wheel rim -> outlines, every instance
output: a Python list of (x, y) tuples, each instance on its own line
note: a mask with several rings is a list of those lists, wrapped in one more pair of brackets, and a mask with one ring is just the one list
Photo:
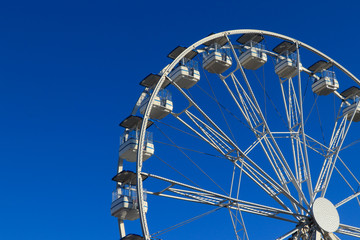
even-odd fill
[[(164, 82), (167, 78), (172, 69), (179, 63), (179, 61), (191, 51), (199, 48), (202, 44), (221, 37), (225, 37), (229, 38), (240, 34), (251, 33), (257, 33), (266, 36), (274, 37), (280, 39), (286, 40), (295, 43), (299, 47), (307, 50), (312, 52), (321, 57), (329, 62), (340, 71), (344, 73), (350, 79), (359, 85), (359, 80), (343, 67), (339, 64), (324, 54), (313, 48), (303, 43), (291, 38), (278, 34), (265, 31), (251, 30), (234, 30), (220, 33), (212, 35), (197, 42), (188, 48), (184, 51), (170, 64), (164, 69), (164, 72), (155, 88), (154, 88), (152, 96), (150, 97), (149, 104), (144, 113), (144, 118), (140, 132), (139, 143), (139, 149), (137, 154), (136, 169), (138, 182), (137, 187), (138, 198), (140, 203), (140, 221), (142, 226), (143, 233), (144, 239), (150, 239), (150, 234), (146, 218), (146, 215), (144, 211), (144, 207), (141, 203), (143, 203), (143, 184), (141, 180), (143, 161), (142, 161), (144, 141), (146, 130), (147, 123), (149, 118), (156, 94), (159, 92), (160, 88)], [(302, 225), (301, 231), (307, 227), (315, 227), (318, 225), (312, 225), (309, 223), (312, 219), (311, 208), (312, 203), (317, 198), (310, 196), (313, 189), (309, 189), (309, 194), (302, 193), (304, 198), (300, 201), (295, 199), (292, 195), (282, 188), (283, 192), (279, 191), (288, 199), (293, 199), (290, 200), (292, 207), (299, 209), (299, 212), (303, 211), (304, 213), (297, 215), (307, 215), (305, 213), (308, 212), (308, 216), (298, 219), (298, 225)], [(271, 136), (266, 144), (270, 145), (270, 148), (277, 148), (276, 143), (275, 137), (273, 136), (275, 132), (270, 131), (266, 134)], [(281, 182), (279, 185), (279, 181), (281, 181), (281, 177), (276, 181), (272, 182), (273, 178), (268, 175), (269, 184), (274, 184), (270, 186), (277, 188), (281, 187)], [(252, 162), (250, 158), (246, 159), (246, 155), (244, 160), (250, 161), (250, 166), (258, 171), (260, 170), (256, 168), (257, 163)], [(286, 171), (292, 168), (287, 169), (288, 161), (279, 164), (286, 164), (283, 168), (284, 172), (279, 171), (280, 176), (282, 172), (284, 175)], [(236, 70), (241, 73), (245, 79), (245, 82), (250, 83), (246, 79), (247, 74), (245, 74), (242, 68)], [(174, 84), (173, 84), (182, 95), (187, 95), (184, 90)], [(253, 104), (257, 107), (261, 108), (257, 102), (257, 98), (253, 98)], [(231, 145), (232, 141), (230, 137), (227, 139), (223, 139), (226, 143)], [(300, 80), (299, 83), (299, 88), (300, 92), (299, 96), (300, 100), (302, 96), (301, 90), (302, 88)], [(285, 210), (285, 211), (289, 209), (288, 205), (283, 203), (284, 204), (280, 204)], [(307, 135), (303, 134), (302, 137), (304, 137), (303, 142), (305, 142), (309, 140)], [(236, 50), (233, 46), (229, 46), (232, 51), (232, 54), (236, 54)], [(290, 174), (290, 179), (297, 179), (294, 173)], [(345, 230), (341, 233), (346, 233), (346, 231), (351, 231), (343, 226), (341, 228)], [(347, 235), (355, 235), (359, 233), (356, 231), (352, 230), (351, 234)], [(278, 154), (283, 151), (274, 150), (273, 154), (277, 153)], [(251, 95), (252, 91), (251, 85), (248, 91)], [(235, 152), (244, 152), (239, 149), (235, 149)], [(298, 227), (296, 232), (300, 232), (300, 227)], [(232, 55), (233, 59), (237, 60), (235, 56), (236, 55)], [(220, 134), (222, 134), (221, 130), (215, 128), (215, 130), (220, 131)], [(266, 172), (261, 173), (267, 177)], [(295, 186), (295, 189), (299, 191), (300, 190), (296, 188), (300, 186)], [(337, 159), (339, 155), (335, 155), (335, 159)], [(312, 183), (310, 181), (310, 185), (315, 188)], [(305, 113), (300, 115), (304, 118)], [(212, 122), (210, 117), (207, 121)], [(307, 197), (309, 202), (304, 201)], [(266, 123), (263, 125), (267, 125), (267, 121), (263, 121)], [(241, 162), (241, 164), (249, 164), (247, 163)], [(317, 180), (315, 176), (314, 178), (315, 182)], [(243, 83), (245, 88), (246, 84), (247, 83)], [(348, 128), (344, 127), (344, 131)], [(308, 145), (303, 148), (308, 148)], [(249, 167), (248, 171), (252, 168)], [(297, 53), (299, 57), (299, 52), (297, 52)], [(192, 107), (195, 105), (192, 103)], [(297, 110), (301, 112), (303, 110)], [(303, 122), (306, 119), (302, 119)], [(329, 167), (331, 170), (331, 165)], [(263, 115), (262, 118), (265, 118)], [(260, 117), (261, 113), (258, 117)]]

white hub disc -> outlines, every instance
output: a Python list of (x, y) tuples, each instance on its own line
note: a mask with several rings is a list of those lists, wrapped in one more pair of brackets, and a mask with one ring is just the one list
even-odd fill
[(313, 215), (314, 218), (319, 227), (323, 230), (330, 233), (335, 232), (339, 227), (340, 221), (338, 212), (334, 205), (328, 200), (325, 198), (317, 198), (314, 202), (312, 209)]

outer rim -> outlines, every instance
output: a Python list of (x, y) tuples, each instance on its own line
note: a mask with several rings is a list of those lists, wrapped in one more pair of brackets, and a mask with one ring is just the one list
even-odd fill
[(164, 72), (156, 86), (153, 91), (153, 93), (150, 98), (149, 103), (145, 111), (143, 121), (141, 127), (139, 138), (139, 146), (137, 154), (136, 166), (137, 186), (137, 195), (139, 203), (139, 212), (141, 225), (143, 236), (145, 240), (150, 240), (150, 234), (148, 228), (147, 222), (146, 215), (144, 211), (143, 200), (143, 187), (141, 175), (142, 165), (142, 157), (146, 128), (150, 113), (155, 97), (159, 93), (160, 88), (170, 72), (182, 58), (186, 56), (191, 50), (195, 49), (202, 44), (214, 39), (224, 36), (228, 36), (249, 33), (256, 33), (281, 39), (289, 41), (294, 43), (316, 54), (326, 60), (330, 62), (344, 73), (356, 83), (360, 86), (360, 80), (345, 68), (337, 62), (325, 54), (310, 46), (302, 42), (290, 37), (280, 34), (268, 31), (251, 29), (240, 29), (236, 30), (224, 31), (219, 33), (211, 35), (200, 40), (196, 42), (185, 50), (171, 63), (166, 67), (165, 66)]

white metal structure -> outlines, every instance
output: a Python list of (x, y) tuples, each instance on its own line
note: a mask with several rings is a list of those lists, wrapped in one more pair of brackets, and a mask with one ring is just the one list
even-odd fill
[[(126, 130), (120, 137), (119, 158), (124, 159), (125, 159), (130, 162), (136, 162), (137, 157), (137, 153), (139, 145), (139, 132), (138, 130), (134, 130), (130, 131)], [(144, 161), (151, 157), (154, 153), (154, 146), (151, 132), (147, 132), (146, 134), (146, 138), (144, 146), (143, 156), (142, 160)]]
[(299, 60), (298, 62), (297, 56), (298, 57), (296, 53), (294, 52), (297, 50), (296, 43), (292, 42), (284, 41), (274, 48), (273, 51), (278, 54), (277, 58), (276, 59), (277, 62), (275, 66), (275, 73), (281, 78), (292, 78), (299, 74), (299, 69), (301, 72), (301, 63), (298, 67)]
[[(138, 204), (136, 191), (135, 187), (131, 186), (132, 185), (128, 185), (126, 186), (117, 188), (117, 189), (113, 191), (111, 209), (111, 215), (118, 218), (122, 220), (135, 220), (139, 218), (139, 206)], [(145, 194), (143, 202), (144, 210), (146, 213), (147, 211), (147, 204)]]
[(267, 60), (267, 56), (265, 52), (263, 51), (265, 46), (260, 43), (257, 43), (251, 40), (245, 44), (245, 51), (239, 56), (239, 60), (243, 68), (249, 69), (252, 70), (256, 70), (265, 64)]
[(351, 115), (355, 114), (354, 115), (353, 121), (358, 122), (360, 121), (360, 107), (358, 103), (358, 101), (355, 102), (349, 106), (345, 108), (344, 107), (343, 114), (348, 116), (347, 119), (350, 120), (351, 120)]
[[(161, 119), (167, 116), (173, 109), (173, 104), (171, 94), (167, 89), (164, 89), (160, 90), (156, 97), (155, 96), (152, 112), (151, 110), (150, 118), (155, 119)], [(142, 102), (140, 108), (140, 113), (144, 115), (147, 105), (148, 105), (151, 94), (151, 92)]]
[(346, 116), (347, 116), (347, 120), (351, 121), (358, 122), (360, 121), (360, 106), (359, 102), (360, 98), (360, 89), (354, 86), (347, 89), (340, 94), (346, 99), (352, 103), (343, 109), (343, 115)]
[(314, 81), (312, 85), (312, 91), (317, 94), (320, 95), (329, 95), (329, 94), (334, 92), (335, 91), (339, 88), (339, 84), (337, 80), (334, 72), (332, 71), (323, 70), (321, 73), (321, 74), (320, 78), (314, 78)]
[(207, 51), (203, 53), (203, 60), (202, 65), (203, 63), (203, 68), (209, 72), (212, 73), (220, 74), (227, 70), (232, 64), (232, 60), (228, 53), (222, 49), (220, 45), (216, 43), (215, 43), (211, 45), (210, 46)]
[(312, 211), (314, 219), (319, 226), (320, 228), (329, 233), (333, 233), (334, 232), (339, 228), (340, 220), (338, 212), (335, 207), (330, 201), (325, 198), (317, 198), (314, 202), (312, 207)]
[[(360, 90), (352, 85), (359, 85), (360, 81), (337, 62), (309, 45), (292, 38), (272, 32), (256, 30), (233, 30), (210, 35), (187, 48), (177, 48), (176, 54), (171, 55), (173, 60), (151, 84), (143, 84), (145, 88), (131, 114), (139, 115), (140, 106), (150, 89), (153, 89), (141, 122), (136, 164), (126, 163), (125, 167), (137, 170), (131, 181), (121, 177), (116, 181), (119, 189), (129, 182), (136, 183), (142, 237), (147, 240), (153, 239), (194, 238), (192, 232), (203, 231), (204, 238), (241, 239), (258, 239), (331, 240), (360, 238), (360, 199), (359, 163), (353, 158), (360, 153), (356, 146), (359, 126), (356, 122), (360, 116), (358, 97)], [(174, 109), (165, 119), (155, 121), (152, 128), (157, 151), (148, 161), (143, 162), (150, 117), (155, 108), (157, 95), (166, 86), (173, 94)], [(203, 62), (202, 81), (186, 91), (173, 79), (171, 73), (181, 61), (192, 53), (193, 58), (197, 53), (204, 54)], [(266, 48), (260, 49), (271, 61), (252, 71), (244, 71), (239, 52), (243, 52), (249, 40), (257, 42), (266, 39)], [(329, 67), (338, 74), (341, 90), (351, 87), (340, 94), (335, 88), (330, 93), (332, 98), (320, 91), (317, 96), (307, 89), (310, 80)], [(227, 53), (221, 62), (210, 63), (219, 49)], [(119, 217), (120, 237), (126, 237), (124, 217)], [(181, 229), (198, 222), (207, 221), (187, 231), (188, 235), (181, 235)], [(120, 157), (118, 167), (118, 176), (122, 175), (124, 163)], [(303, 67), (313, 63), (320, 57), (324, 63), (307, 68)], [(148, 194), (149, 213), (144, 197)], [(306, 53), (306, 61), (301, 61), (302, 53)], [(226, 221), (224, 215), (230, 216)], [(229, 228), (233, 230), (230, 236)]]
[(186, 89), (188, 89), (194, 86), (200, 79), (200, 74), (198, 70), (197, 63), (190, 60), (186, 61), (183, 59), (179, 65), (170, 72), (169, 77), (174, 80), (172, 81), (175, 83), (180, 87)]
[[(196, 61), (192, 60), (197, 54), (197, 52), (192, 51), (189, 53), (179, 61), (178, 66), (175, 67), (169, 74), (169, 78), (181, 88), (188, 89), (194, 86), (200, 79), (200, 75), (198, 67), (198, 63)], [(168, 54), (168, 57), (174, 60), (177, 56), (183, 52), (186, 48), (179, 46), (178, 45), (173, 51)]]
[[(130, 162), (136, 162), (139, 145), (140, 128), (143, 118), (131, 115), (119, 124), (126, 129), (120, 137), (119, 155), (119, 159), (124, 159)], [(142, 145), (142, 161), (144, 161), (151, 157), (154, 153), (154, 147), (152, 133), (150, 132), (146, 132), (144, 137), (145, 141)], [(152, 123), (149, 124), (147, 123), (148, 128)]]

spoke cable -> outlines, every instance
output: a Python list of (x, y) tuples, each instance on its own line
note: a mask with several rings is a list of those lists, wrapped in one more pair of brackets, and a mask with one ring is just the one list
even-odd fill
[(182, 147), (176, 145), (163, 142), (155, 140), (154, 141), (154, 142), (169, 146), (175, 147), (181, 149), (194, 152), (201, 154), (203, 154), (209, 156), (223, 159), (227, 159), (226, 157), (219, 155), (217, 155), (213, 154), (200, 151), (188, 148)]
[(315, 98), (315, 93), (314, 95), (315, 101), (314, 102), (309, 113), (308, 114), (304, 124), (306, 125), (307, 122), (316, 104), (318, 99), (318, 95), (317, 94)]
[[(203, 72), (213, 96), (213, 100), (217, 103), (219, 109), (226, 124), (235, 143), (236, 145), (237, 143), (237, 142), (232, 130), (225, 116), (221, 106), (216, 96), (212, 86), (203, 68)], [(239, 221), (237, 217), (238, 213), (240, 214), (242, 222), (240, 223), (242, 226), (246, 234), (247, 235), (244, 222), (242, 217), (241, 212), (238, 205), (238, 207), (236, 213), (236, 218), (237, 220), (235, 225), (231, 213), (230, 215), (232, 220), (235, 231), (236, 236), (239, 240), (239, 237), (237, 231), (237, 225), (238, 221)], [(235, 178), (236, 168), (234, 164), (234, 166), (230, 189), (230, 195), (231, 197)], [(242, 171), (242, 167), (239, 174), (239, 179), (237, 193), (237, 198), (238, 200), (241, 181)], [(208, 97), (212, 98), (209, 94)], [(246, 125), (248, 129), (249, 127), (250, 126)], [(265, 88), (264, 90), (264, 96), (265, 94)], [(266, 98), (264, 98), (265, 100), (265, 104), (266, 102)], [(231, 210), (229, 208), (230, 214)], [(218, 75), (220, 79), (221, 80), (220, 76)], [(244, 124), (242, 121), (241, 122)]]
[(320, 115), (320, 113), (318, 108), (317, 101), (315, 105), (316, 105), (316, 107), (317, 113), (320, 126), (320, 128), (322, 135), (323, 140), (323, 144), (326, 145), (325, 136), (321, 120)]
[(234, 135), (227, 120), (226, 119), (222, 109), (220, 105), (219, 104), (218, 100), (212, 87), (208, 78), (206, 74), (204, 73), (205, 76), (208, 84), (213, 95), (214, 99), (217, 104), (219, 109), (226, 124), (229, 130), (234, 142), (235, 142), (236, 145), (238, 145)]
[(310, 77), (309, 75), (305, 88), (305, 90), (303, 96), (303, 98), (305, 98), (307, 91), (309, 83)]
[[(229, 130), (235, 144), (238, 145), (238, 144), (231, 128), (227, 120), (221, 107), (217, 98), (210, 82), (205, 72), (204, 73), (204, 74), (206, 78), (208, 84), (213, 95), (214, 99), (216, 102), (224, 120)], [(232, 194), (232, 190), (234, 182), (235, 172), (235, 164), (234, 167), (232, 177), (230, 189), (230, 197)], [(239, 184), (240, 186), (240, 181)]]
[(199, 170), (208, 178), (221, 190), (227, 195), (229, 194), (218, 184), (198, 165), (196, 164), (194, 160), (193, 160), (180, 148), (176, 145), (172, 139), (168, 136), (155, 124), (154, 124), (157, 129), (174, 145), (175, 145), (178, 150)]
[(352, 186), (351, 185), (346, 179), (337, 167), (334, 165), (335, 170), (336, 170), (345, 182), (353, 192), (353, 193), (357, 193), (356, 192)]
[(344, 150), (355, 145), (360, 142), (360, 138), (359, 138), (355, 140), (346, 146), (342, 148), (341, 149), (340, 151)]
[(219, 207), (214, 209), (213, 209), (209, 211), (194, 217), (179, 223), (172, 226), (156, 232), (156, 233), (150, 235), (153, 237), (157, 237), (175, 229), (183, 226), (189, 223), (199, 219), (212, 213), (217, 211), (224, 207)]
[[(259, 78), (255, 72), (254, 70), (253, 73), (255, 77), (259, 83), (261, 87), (264, 91), (264, 92), (266, 95), (277, 114), (280, 118), (286, 127), (287, 127), (287, 124), (279, 110), (277, 108), (272, 99), (266, 90), (266, 89), (261, 82)], [(271, 59), (273, 60), (272, 57)]]
[(345, 163), (339, 156), (338, 158), (340, 161), (352, 176), (359, 185), (360, 187), (360, 182), (355, 176), (349, 168)]
[(241, 118), (237, 116), (222, 104), (216, 100), (208, 93), (202, 88), (198, 85), (195, 86), (197, 87), (207, 95), (213, 100), (227, 112), (232, 116), (238, 121), (246, 127), (251, 130), (251, 128), (245, 123), (240, 119)]
[(198, 136), (185, 131), (175, 127), (167, 123), (162, 122), (162, 121), (154, 119), (155, 121), (169, 127), (174, 129), (178, 131), (186, 134), (193, 137), (198, 139), (200, 140), (202, 139)]
[(263, 79), (264, 85), (263, 83), (264, 87), (264, 97), (265, 113), (265, 119), (267, 122), (267, 106), (266, 97), (266, 93), (265, 88), (266, 90), (266, 83), (265, 72), (265, 68), (266, 67), (262, 66)]
[(154, 156), (160, 160), (162, 162), (175, 171), (189, 181), (193, 184), (200, 188), (201, 188), (201, 187), (189, 178), (187, 177), (174, 167), (158, 156), (154, 154)]

